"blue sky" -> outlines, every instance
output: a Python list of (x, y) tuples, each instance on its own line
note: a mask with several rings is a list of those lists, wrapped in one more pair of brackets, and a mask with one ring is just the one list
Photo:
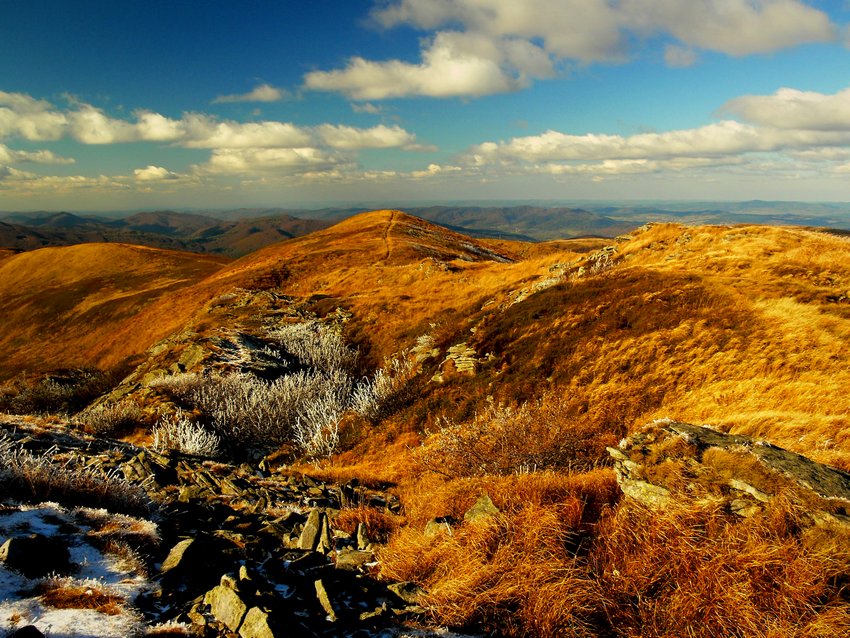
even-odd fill
[(296, 206), (332, 202), (387, 202), (496, 199), (765, 199), (850, 201), (850, 4), (840, 0), (419, 0), (272, 2), (136, 2), (0, 0), (0, 210), (110, 210), (164, 207)]

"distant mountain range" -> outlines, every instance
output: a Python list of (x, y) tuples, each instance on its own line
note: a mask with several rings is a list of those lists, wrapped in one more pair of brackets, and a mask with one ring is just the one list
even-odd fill
[[(0, 249), (23, 250), (92, 242), (125, 243), (210, 254), (236, 258), (277, 242), (301, 236), (372, 209), (367, 207), (313, 209), (260, 208), (182, 212), (172, 210), (102, 215), (57, 212), (0, 213)], [(669, 221), (688, 224), (751, 224), (808, 226), (850, 230), (850, 207), (844, 204), (751, 201), (747, 202), (644, 202), (636, 203), (608, 202), (583, 203), (581, 207), (532, 205), (469, 205), (404, 207), (405, 212), (453, 230), (478, 238), (536, 241), (585, 237), (613, 237), (627, 232), (648, 222)]]
[(97, 242), (134, 244), (167, 249), (214, 254), (229, 257), (239, 257), (270, 244), (302, 235), (327, 227), (330, 222), (313, 219), (303, 219), (284, 214), (254, 219), (222, 220), (205, 215), (165, 211), (139, 213), (120, 219), (77, 215), (65, 212), (51, 213), (8, 214), (0, 222), (0, 248), (27, 250), (50, 246), (58, 246)]

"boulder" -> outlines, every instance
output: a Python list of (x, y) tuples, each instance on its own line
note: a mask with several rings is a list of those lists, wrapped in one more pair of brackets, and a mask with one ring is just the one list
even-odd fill
[(66, 575), (73, 571), (73, 566), (70, 562), (70, 555), (65, 542), (58, 538), (45, 536), (40, 534), (30, 534), (32, 535), (9, 538), (0, 548), (0, 562), (29, 578), (40, 578), (49, 574)]
[(751, 516), (780, 494), (802, 508), (812, 524), (838, 524), (850, 528), (850, 473), (818, 463), (806, 457), (751, 437), (725, 433), (706, 426), (700, 426), (660, 419), (651, 423), (620, 442), (617, 448), (608, 448), (621, 489), (626, 496), (653, 507), (661, 507), (672, 498), (683, 495), (690, 499), (721, 499), (729, 511), (742, 516)]
[(208, 591), (204, 597), (204, 603), (210, 607), (210, 612), (217, 620), (234, 632), (238, 631), (248, 610), (247, 606), (233, 586), (232, 579), (223, 578), (221, 584)]
[(239, 635), (243, 638), (275, 638), (276, 635), (272, 628), (270, 616), (270, 612), (261, 609), (257, 607), (253, 607), (249, 609), (239, 630)]

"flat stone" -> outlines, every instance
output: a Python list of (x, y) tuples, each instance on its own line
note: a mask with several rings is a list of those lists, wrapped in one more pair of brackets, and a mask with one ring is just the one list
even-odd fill
[(318, 600), (322, 608), (331, 622), (336, 622), (338, 619), (337, 613), (331, 601), (330, 597), (322, 580), (318, 579), (314, 583)]
[(269, 613), (257, 607), (252, 607), (246, 614), (239, 631), (240, 638), (276, 638), (276, 634), (272, 629), (269, 622), (270, 617)]
[(210, 611), (217, 620), (225, 625), (232, 631), (238, 631), (247, 612), (247, 606), (236, 592), (229, 587), (220, 585), (207, 592), (204, 598), (204, 603), (210, 606)]
[(373, 562), (375, 558), (373, 553), (368, 551), (356, 550), (349, 549), (338, 552), (336, 558), (336, 568), (350, 571), (358, 571), (362, 567), (368, 563)]
[(309, 515), (307, 520), (304, 525), (302, 532), (300, 536), (298, 546), (300, 549), (315, 550), (319, 542), (322, 529), (322, 513), (317, 510), (312, 510)]
[(406, 603), (414, 605), (418, 604), (427, 592), (419, 586), (411, 582), (401, 582), (388, 585), (388, 590), (392, 592)]

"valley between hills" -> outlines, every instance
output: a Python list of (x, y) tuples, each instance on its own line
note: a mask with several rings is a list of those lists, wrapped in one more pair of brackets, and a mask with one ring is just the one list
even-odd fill
[[(441, 627), (467, 636), (850, 636), (850, 247), (847, 237), (828, 229), (756, 225), (609, 224), (618, 236), (526, 241), (504, 233), (477, 238), (397, 210), (376, 210), (294, 231), (291, 237), (253, 250), (190, 252), (114, 240), (45, 247), (11, 245), (0, 251), (0, 478), (8, 500), (0, 506), (1, 630), (33, 625), (44, 635), (72, 636), (55, 610), (76, 610), (90, 636), (433, 636)], [(82, 567), (82, 556), (97, 549), (102, 572)], [(52, 557), (43, 568), (30, 567), (39, 553)]]

